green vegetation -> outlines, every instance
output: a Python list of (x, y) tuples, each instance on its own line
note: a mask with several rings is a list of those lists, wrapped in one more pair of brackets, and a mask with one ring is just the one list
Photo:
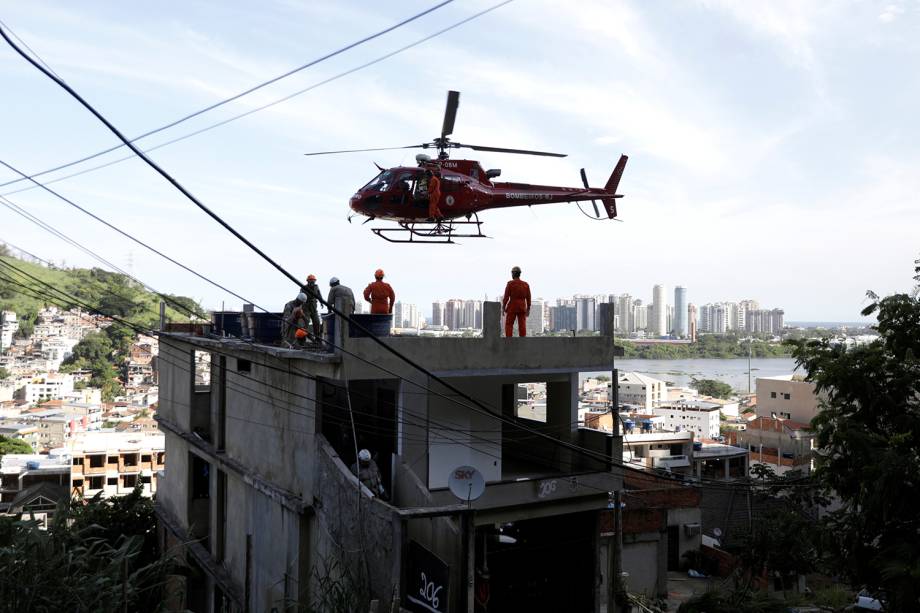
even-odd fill
[(698, 379), (693, 377), (691, 381), (690, 386), (698, 391), (700, 394), (716, 398), (725, 399), (729, 398), (734, 393), (732, 388), (729, 384), (713, 379)]
[(0, 380), (4, 380), (8, 378), (11, 374), (6, 368), (0, 367)]
[[(673, 344), (661, 343), (650, 345), (638, 345), (628, 340), (617, 339), (617, 344), (624, 346), (626, 359), (682, 359), (715, 358), (726, 359), (748, 357), (748, 342), (737, 335), (701, 335), (696, 343), (684, 344)], [(763, 340), (754, 340), (751, 344), (751, 355), (756, 358), (787, 357), (791, 354), (789, 348), (781, 344), (768, 342)]]
[(152, 499), (143, 497), (137, 489), (127, 496), (102, 499), (98, 496), (88, 501), (77, 501), (59, 506), (48, 530), (39, 529), (39, 522), (15, 517), (0, 517), (0, 600), (3, 611), (28, 611), (38, 613), (50, 613), (60, 611), (111, 613), (126, 611), (145, 613), (162, 610), (167, 575), (174, 564), (158, 550)]
[[(78, 370), (89, 370), (93, 373), (88, 386), (101, 388), (103, 400), (109, 402), (125, 391), (118, 377), (118, 366), (124, 363), (130, 344), (130, 338), (125, 335), (125, 328), (120, 324), (114, 324), (101, 331), (88, 334), (74, 347), (72, 354), (62, 363), (61, 372), (72, 372)], [(132, 336), (134, 332), (127, 330)]]
[(818, 448), (816, 478), (839, 498), (840, 508), (826, 515), (821, 524), (829, 569), (847, 579), (852, 587), (867, 586), (872, 593), (885, 592), (888, 611), (920, 611), (920, 547), (916, 546), (920, 525), (920, 481), (912, 477), (920, 473), (920, 295), (920, 260), (915, 262), (915, 291), (880, 298), (870, 291), (871, 302), (862, 315), (877, 314), (879, 339), (873, 343), (848, 349), (825, 340), (794, 341), (794, 357), (823, 398), (822, 410), (812, 422)]
[(29, 454), (34, 453), (32, 446), (20, 439), (16, 439), (0, 436), (0, 456), (7, 454)]
[[(0, 260), (22, 270), (61, 291), (107, 314), (123, 318), (144, 327), (152, 327), (158, 322), (160, 297), (150, 292), (122, 274), (108, 272), (98, 268), (86, 269), (77, 268), (67, 269), (49, 268), (0, 254)], [(61, 297), (52, 297), (51, 290), (34, 281), (4, 267), (0, 276), (0, 310), (16, 311), (20, 324), (19, 336), (30, 335), (37, 312), (45, 306), (53, 304), (66, 309), (80, 306)], [(173, 321), (188, 321), (187, 313), (168, 307), (166, 316)], [(200, 312), (201, 307), (190, 298), (178, 296), (170, 296), (174, 301)], [(47, 295), (49, 299), (40, 299), (2, 277), (11, 277), (22, 283), (34, 288), (33, 294)]]

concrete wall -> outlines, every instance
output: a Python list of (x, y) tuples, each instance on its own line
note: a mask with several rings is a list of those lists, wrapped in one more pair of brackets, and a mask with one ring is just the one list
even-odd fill
[(159, 382), (160, 398), (157, 413), (175, 423), (184, 431), (190, 431), (190, 408), (192, 401), (192, 347), (186, 343), (172, 340), (164, 336), (159, 343), (160, 373)]
[(667, 526), (679, 526), (678, 552), (681, 568), (685, 568), (686, 560), (682, 557), (689, 551), (695, 551), (700, 549), (701, 545), (701, 533), (691, 536), (687, 535), (684, 526), (688, 524), (701, 524), (702, 518), (700, 507), (694, 508), (681, 508), (668, 510), (667, 517)]
[[(480, 471), (487, 482), (501, 480), (502, 469), (501, 458), (501, 422), (497, 419), (461, 405), (454, 401), (454, 394), (445, 388), (435, 385), (434, 389), (449, 397), (428, 396), (429, 412), (429, 463), (428, 486), (433, 489), (447, 487), (450, 472), (459, 466), (473, 466)], [(462, 391), (481, 401), (485, 405), (500, 411), (502, 396), (501, 382), (491, 378), (453, 378), (449, 381)], [(452, 429), (463, 430), (467, 433), (456, 432)]]
[(163, 506), (180, 524), (183, 529), (188, 530), (187, 515), (189, 490), (188, 477), (189, 472), (188, 453), (188, 443), (181, 438), (166, 430), (165, 435), (166, 446), (169, 451), (168, 463), (164, 471), (163, 477), (158, 486), (157, 504)]
[(625, 534), (623, 538), (623, 552), (622, 565), (623, 571), (629, 574), (625, 579), (630, 592), (656, 596), (666, 589), (661, 580), (662, 571), (666, 577), (667, 555), (667, 543), (661, 534), (656, 532), (637, 534)]

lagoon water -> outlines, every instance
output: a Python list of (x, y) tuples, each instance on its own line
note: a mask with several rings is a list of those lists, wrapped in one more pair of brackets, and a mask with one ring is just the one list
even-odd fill
[[(667, 382), (671, 385), (688, 386), (692, 378), (705, 379), (715, 379), (729, 384), (738, 392), (746, 392), (748, 388), (748, 358), (736, 358), (734, 359), (682, 359), (668, 360), (620, 359), (616, 361), (616, 368), (622, 371), (635, 371)], [(752, 388), (756, 386), (756, 378), (781, 375), (789, 375), (795, 372), (795, 361), (791, 358), (756, 358), (751, 361), (751, 370)], [(584, 376), (604, 374), (610, 373), (584, 373)]]

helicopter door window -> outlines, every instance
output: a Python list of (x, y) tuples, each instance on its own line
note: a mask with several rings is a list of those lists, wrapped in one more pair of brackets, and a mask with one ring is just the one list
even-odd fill
[(445, 176), (441, 178), (441, 190), (444, 192), (454, 192), (458, 190), (460, 183), (459, 178), (451, 176)]

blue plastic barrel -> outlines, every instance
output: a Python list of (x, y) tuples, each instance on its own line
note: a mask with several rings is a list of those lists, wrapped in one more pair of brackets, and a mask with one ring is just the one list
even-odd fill
[(392, 324), (392, 314), (352, 314), (349, 324), (349, 336), (357, 338), (370, 336), (353, 324), (356, 322), (360, 324), (366, 329), (369, 330), (372, 335), (380, 337), (385, 336), (389, 336)]
[(262, 313), (254, 312), (247, 314), (250, 322), (249, 330), (253, 342), (271, 344), (281, 341), (281, 335), (282, 313)]

